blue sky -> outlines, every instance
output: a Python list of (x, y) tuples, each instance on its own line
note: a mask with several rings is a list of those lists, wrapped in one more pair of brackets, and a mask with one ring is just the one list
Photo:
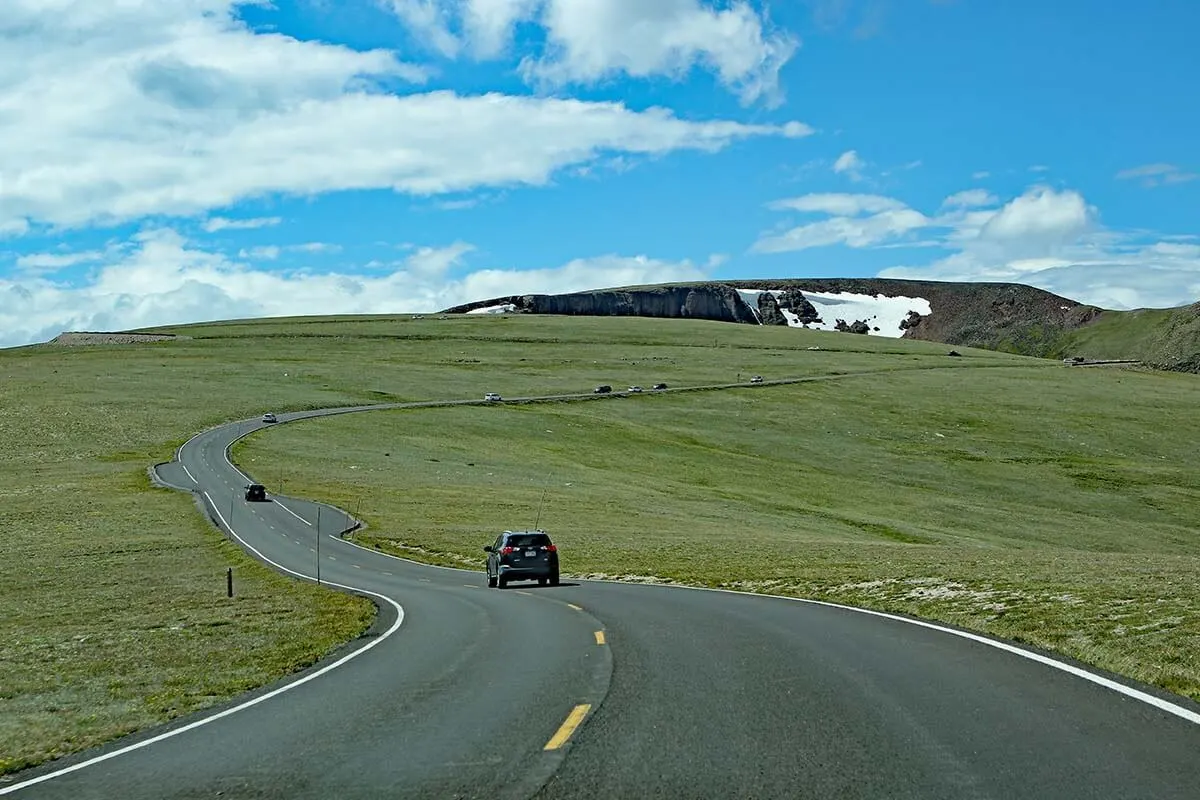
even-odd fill
[(1200, 109), (1192, 100), (1200, 73), (1200, 3), (1171, 0), (1136, 4), (1111, 0), (793, 0), (773, 3), (684, 0), (277, 0), (274, 4), (209, 0), (15, 0), (0, 28), (0, 347), (44, 340), (64, 329), (111, 329), (218, 318), (288, 314), (426, 311), (494, 295), (713, 278), (872, 276), (1025, 282), (1110, 308), (1180, 305), (1200, 299)]

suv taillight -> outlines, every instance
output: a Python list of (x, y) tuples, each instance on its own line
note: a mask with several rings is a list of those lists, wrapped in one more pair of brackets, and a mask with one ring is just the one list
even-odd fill
[(511, 554), (514, 550), (514, 548), (510, 546), (502, 547), (500, 551), (501, 555), (507, 555)]
[(552, 544), (543, 547), (542, 549), (548, 552), (557, 552), (557, 546)]

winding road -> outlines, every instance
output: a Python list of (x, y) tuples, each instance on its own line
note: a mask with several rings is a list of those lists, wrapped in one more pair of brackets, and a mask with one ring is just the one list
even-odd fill
[[(1200, 797), (1200, 705), (984, 637), (899, 617), (792, 599), (673, 587), (568, 580), (558, 587), (486, 588), (483, 572), (424, 566), (359, 547), (340, 536), (354, 521), (340, 510), (285, 496), (248, 504), (240, 492), (249, 479), (227, 459), (232, 441), (263, 426), (247, 419), (197, 434), (156, 471), (160, 482), (195, 494), (208, 517), (256, 556), (280, 570), (311, 581), (319, 562), (321, 582), (373, 597), (381, 611), (371, 632), (304, 673), (218, 708), (16, 775), (0, 792), (30, 798), (745, 798), (1187, 798)], [(280, 423), (327, 414), (449, 404), (409, 403), (280, 414)]]

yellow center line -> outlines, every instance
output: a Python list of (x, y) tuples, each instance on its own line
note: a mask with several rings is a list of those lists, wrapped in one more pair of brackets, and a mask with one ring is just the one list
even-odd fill
[(583, 611), (582, 607), (579, 606), (571, 603), (567, 603), (568, 607), (569, 607), (577, 611)]
[(595, 634), (596, 645), (604, 645), (606, 641), (605, 631), (595, 631), (594, 636)]
[(591, 704), (581, 704), (574, 707), (558, 730), (545, 746), (544, 750), (556, 750), (564, 745), (583, 721), (591, 708)]

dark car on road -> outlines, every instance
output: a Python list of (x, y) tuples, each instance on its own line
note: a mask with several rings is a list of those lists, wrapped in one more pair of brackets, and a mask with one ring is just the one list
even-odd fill
[(593, 391), (593, 393), (602, 394), (610, 393), (612, 391), (612, 387), (609, 385), (601, 385), (596, 387)]
[(658, 391), (662, 390), (666, 390), (668, 387), (666, 383), (658, 383), (653, 385), (652, 389)]
[(261, 502), (267, 500), (265, 485), (253, 483), (245, 485), (245, 500), (253, 502)]
[(505, 588), (509, 582), (536, 580), (541, 585), (559, 585), (559, 560), (557, 550), (546, 531), (506, 531), (499, 535), (493, 544), (483, 547), (488, 554), (486, 565), (488, 587)]

